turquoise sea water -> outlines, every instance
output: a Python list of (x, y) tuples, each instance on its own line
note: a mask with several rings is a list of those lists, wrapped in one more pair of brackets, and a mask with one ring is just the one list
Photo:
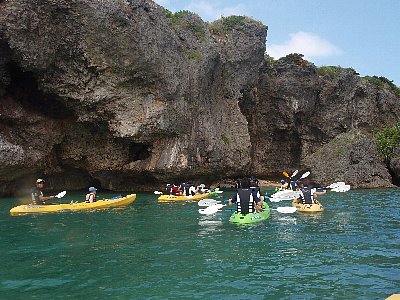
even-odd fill
[[(137, 200), (127, 207), (93, 212), (79, 212), (10, 216), (9, 209), (18, 204), (19, 199), (0, 199), (0, 255), (1, 259), (0, 290), (0, 299), (366, 299), (384, 299), (392, 294), (400, 292), (400, 189), (350, 191), (346, 193), (330, 193), (319, 198), (326, 208), (325, 212), (309, 215), (299, 213), (283, 214), (273, 210), (270, 219), (249, 227), (241, 227), (228, 223), (230, 212), (222, 212), (209, 216), (199, 215), (197, 203), (158, 204), (154, 194), (138, 194)], [(61, 200), (66, 203), (73, 199), (83, 198), (81, 194), (69, 194)], [(291, 204), (287, 201), (269, 204), (272, 208)], [(226, 199), (232, 193), (226, 191), (219, 199)], [(99, 193), (100, 197), (109, 195)]]

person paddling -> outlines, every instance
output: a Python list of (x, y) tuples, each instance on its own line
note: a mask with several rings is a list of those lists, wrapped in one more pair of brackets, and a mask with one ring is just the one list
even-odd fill
[(236, 211), (241, 214), (245, 215), (249, 213), (253, 213), (257, 211), (257, 205), (261, 207), (262, 200), (257, 196), (257, 191), (250, 189), (250, 180), (247, 178), (243, 178), (240, 183), (242, 187), (238, 189), (236, 194), (229, 200), (228, 205), (231, 206), (235, 203), (237, 203), (237, 207)]
[(304, 180), (303, 182), (299, 182), (297, 183), (300, 189), (299, 192), (299, 197), (298, 199), (301, 203), (306, 204), (312, 204), (316, 203), (315, 200), (315, 199), (318, 195), (322, 195), (326, 193), (326, 190), (318, 192), (317, 192), (315, 188), (313, 188), (309, 187), (308, 182), (308, 180)]
[(31, 195), (32, 203), (35, 205), (46, 205), (46, 202), (44, 201), (50, 200), (56, 198), (55, 196), (44, 196), (42, 190), (44, 187), (45, 180), (41, 179), (37, 179), (36, 181), (36, 185), (32, 190)]

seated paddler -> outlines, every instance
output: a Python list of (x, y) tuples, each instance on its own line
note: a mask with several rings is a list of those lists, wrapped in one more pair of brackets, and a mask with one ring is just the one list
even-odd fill
[[(236, 211), (244, 215), (258, 211), (262, 206), (262, 201), (258, 195), (257, 191), (256, 191), (250, 187), (250, 180), (247, 178), (243, 178), (240, 183), (242, 188), (237, 189), (237, 193), (229, 200), (228, 205), (231, 206), (235, 203), (238, 205)], [(259, 207), (259, 209), (256, 208)]]

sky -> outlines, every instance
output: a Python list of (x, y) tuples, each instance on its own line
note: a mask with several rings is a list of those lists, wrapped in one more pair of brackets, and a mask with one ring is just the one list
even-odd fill
[(238, 15), (250, 16), (268, 26), (267, 44), (267, 53), (276, 59), (291, 53), (303, 53), (304, 58), (318, 66), (338, 66), (355, 69), (362, 76), (384, 76), (400, 88), (400, 0), (253, 0), (249, 1), (233, 0), (154, 0), (159, 4), (173, 12), (188, 10), (197, 14), (205, 21), (211, 22), (223, 16)]

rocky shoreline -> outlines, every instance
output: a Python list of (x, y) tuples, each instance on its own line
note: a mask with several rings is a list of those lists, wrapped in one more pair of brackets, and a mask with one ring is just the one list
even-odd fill
[(271, 181), (280, 180), (281, 170), (306, 169), (312, 172), (312, 180), (322, 185), (336, 181), (345, 181), (356, 188), (393, 187), (400, 184), (400, 147), (396, 148), (390, 161), (383, 162), (377, 153), (373, 132), (392, 126), (400, 119), (400, 94), (390, 84), (361, 77), (351, 68), (319, 68), (296, 53), (276, 61), (265, 54), (268, 27), (248, 17), (232, 16), (208, 24), (195, 14), (184, 12), (172, 14), (150, 0), (110, 1), (94, 1), (7, 0), (0, 2), (0, 196), (15, 194), (29, 186), (39, 177), (45, 177), (48, 189), (81, 190), (93, 185), (109, 190), (147, 191), (171, 181), (195, 181), (215, 182), (223, 178), (234, 178), (249, 174)]

